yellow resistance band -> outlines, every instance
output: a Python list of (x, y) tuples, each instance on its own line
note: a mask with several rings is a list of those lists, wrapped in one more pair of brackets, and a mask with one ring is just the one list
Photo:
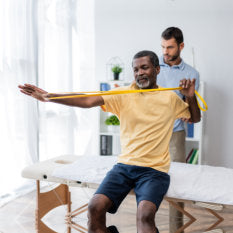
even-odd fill
[[(131, 90), (124, 90), (102, 91), (84, 92), (72, 92), (54, 93), (48, 93), (52, 95), (60, 94), (64, 94), (64, 96), (53, 97), (49, 97), (49, 99), (60, 99), (73, 98), (77, 98), (93, 96), (111, 95), (122, 94), (138, 93), (155, 91), (159, 91), (176, 90), (180, 90), (183, 88), (181, 87), (178, 87), (174, 88), (165, 88), (149, 89)], [(199, 98), (203, 104), (205, 108), (202, 108), (198, 101), (197, 97), (195, 96), (197, 101), (198, 107), (203, 111), (209, 110), (208, 109), (208, 107), (205, 101), (199, 93), (195, 90), (195, 93)]]

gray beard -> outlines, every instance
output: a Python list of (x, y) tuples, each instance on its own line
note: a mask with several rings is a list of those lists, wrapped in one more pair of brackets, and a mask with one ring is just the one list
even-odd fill
[(147, 81), (147, 82), (143, 84), (139, 83), (137, 78), (136, 82), (137, 86), (141, 89), (144, 89), (148, 87), (149, 85), (149, 79), (147, 78), (146, 77)]

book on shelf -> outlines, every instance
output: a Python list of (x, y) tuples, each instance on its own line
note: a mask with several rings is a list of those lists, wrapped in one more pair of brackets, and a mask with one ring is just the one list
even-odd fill
[(199, 153), (198, 149), (194, 149), (194, 147), (189, 153), (189, 154), (186, 160), (186, 163), (193, 164), (197, 164), (198, 160), (198, 157)]
[(193, 138), (194, 136), (194, 123), (187, 123), (187, 137)]
[(112, 155), (112, 140), (113, 142), (112, 137), (114, 136), (110, 135), (100, 135), (100, 155)]
[(192, 164), (197, 164), (198, 162), (199, 150), (197, 150), (192, 161)]
[(192, 162), (196, 153), (197, 149), (194, 149), (189, 161), (187, 162), (191, 164), (192, 164)]
[(189, 161), (194, 149), (192, 148), (187, 157), (186, 158), (186, 163), (188, 163), (188, 161)]
[(100, 91), (109, 91), (111, 88), (109, 84), (107, 83), (100, 83)]

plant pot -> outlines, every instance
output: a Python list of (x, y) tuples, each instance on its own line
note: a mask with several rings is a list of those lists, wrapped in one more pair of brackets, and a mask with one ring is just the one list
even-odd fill
[(114, 79), (115, 80), (119, 80), (119, 77), (120, 73), (113, 73)]
[(120, 126), (118, 125), (109, 125), (108, 127), (108, 131), (112, 133), (119, 133), (120, 131)]

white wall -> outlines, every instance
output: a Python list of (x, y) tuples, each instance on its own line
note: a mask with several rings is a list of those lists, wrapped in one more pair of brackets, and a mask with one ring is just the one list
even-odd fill
[(131, 68), (131, 63), (133, 55), (137, 52), (144, 49), (153, 50), (159, 55), (161, 54), (160, 39), (161, 32), (166, 28), (170, 26), (175, 26), (179, 27), (183, 30), (185, 42), (185, 47), (182, 56), (187, 63), (193, 64), (192, 48), (194, 48), (195, 55), (194, 57), (196, 69), (200, 72), (200, 78), (206, 83), (205, 94), (205, 99), (208, 103), (209, 109), (204, 115), (205, 124), (204, 129), (203, 162), (210, 165), (216, 165), (229, 167), (233, 168), (233, 154), (232, 150), (233, 142), (232, 138), (233, 126), (233, 92), (232, 88), (233, 84), (233, 78), (232, 61), (233, 49), (232, 45), (233, 37), (233, 0), (121, 0), (97, 0), (95, 9), (96, 57), (96, 79), (101, 80), (106, 80), (106, 63), (111, 57), (118, 56), (125, 62), (125, 75), (128, 80), (133, 79)]

